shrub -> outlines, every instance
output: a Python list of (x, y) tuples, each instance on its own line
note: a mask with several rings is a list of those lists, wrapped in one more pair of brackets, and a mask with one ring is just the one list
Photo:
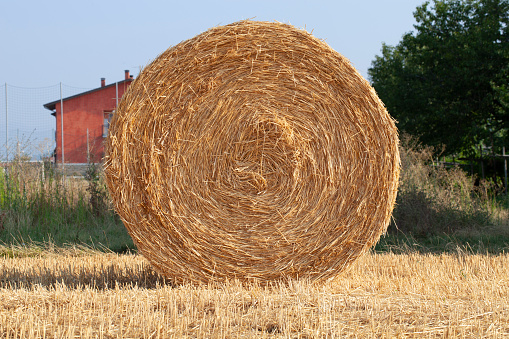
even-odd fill
[(100, 165), (93, 163), (89, 163), (86, 170), (85, 175), (85, 179), (88, 183), (87, 191), (89, 194), (89, 203), (92, 213), (98, 216), (104, 215), (111, 210), (110, 202), (107, 189), (104, 180), (103, 172)]
[(34, 241), (39, 242), (54, 241), (58, 246), (68, 243), (84, 243), (95, 246), (101, 244), (115, 250), (126, 248), (133, 248), (132, 242), (118, 217), (110, 207), (110, 201), (105, 188), (104, 180), (100, 166), (95, 164), (87, 169), (85, 180), (81, 178), (68, 177), (63, 180), (62, 175), (49, 164), (45, 163), (34, 163), (27, 161), (12, 161), (1, 171), (0, 186), (0, 243)]
[(492, 225), (493, 220), (492, 209), (494, 199), (492, 186), (486, 181), (480, 181), (476, 186), (476, 178), (468, 175), (458, 166), (448, 168), (433, 161), (434, 148), (421, 145), (416, 139), (404, 134), (401, 139), (400, 151), (402, 167), (399, 190), (390, 231), (400, 230), (405, 233), (410, 233), (420, 236), (445, 233), (453, 233), (466, 228), (480, 228)]

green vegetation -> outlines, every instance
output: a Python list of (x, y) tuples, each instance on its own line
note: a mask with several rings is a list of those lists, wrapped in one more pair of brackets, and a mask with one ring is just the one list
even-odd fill
[[(398, 121), (397, 126), (401, 132), (417, 136), (423, 145), (419, 144), (415, 138), (403, 137), (401, 150), (403, 171), (394, 215), (387, 236), (382, 238), (376, 249), (383, 250), (451, 251), (460, 248), (471, 251), (503, 252), (509, 250), (509, 198), (502, 193), (504, 176), (503, 163), (500, 159), (503, 147), (509, 147), (509, 0), (432, 0), (416, 8), (414, 31), (405, 34), (396, 46), (383, 45), (381, 56), (376, 56), (368, 73), (373, 86), (393, 117)], [(439, 155), (443, 161), (437, 162)]]
[(119, 218), (111, 208), (99, 166), (92, 164), (88, 167), (84, 178), (68, 178), (64, 180), (49, 164), (31, 163), (27, 161), (14, 161), (0, 173), (0, 243), (21, 245), (25, 243), (50, 243), (56, 246), (63, 246), (67, 244), (84, 244), (95, 247), (106, 247), (114, 251), (123, 251), (135, 248), (133, 243)]
[(413, 13), (416, 20), (415, 31), (405, 34), (397, 46), (382, 45), (382, 55), (375, 58), (368, 72), (373, 86), (388, 109), (390, 114), (398, 120), (398, 128), (412, 135), (418, 136), (425, 144), (439, 148), (445, 145), (445, 154), (472, 158), (481, 156), (480, 147), (491, 147), (491, 152), (501, 151), (501, 147), (508, 146), (509, 116), (509, 14), (509, 0), (433, 0), (431, 6), (427, 1)]
[[(499, 193), (490, 181), (477, 180), (458, 167), (447, 168), (433, 161), (434, 148), (420, 144), (412, 137), (403, 134), (400, 147), (402, 168), (399, 192), (392, 222), (387, 233), (375, 247), (375, 251), (412, 252), (455, 252), (459, 250), (480, 253), (500, 253), (509, 250), (509, 199)], [(83, 178), (67, 178), (64, 186), (61, 176), (48, 164), (44, 167), (27, 162), (12, 162), (8, 169), (8, 176), (3, 173), (0, 177), (0, 244), (3, 249), (0, 254), (9, 256), (21, 253), (36, 254), (43, 249), (84, 247), (121, 252), (135, 249), (132, 241), (119, 218), (113, 211), (100, 166), (93, 164), (89, 166)]]
[[(503, 176), (494, 164), (495, 150), (509, 145), (509, 25), (509, 0), (433, 0), (432, 5), (427, 1), (415, 11), (416, 31), (404, 35), (401, 42), (395, 47), (383, 45), (381, 56), (376, 57), (369, 72), (374, 87), (392, 115), (397, 119), (399, 130), (418, 136), (421, 144), (416, 139), (403, 134), (401, 146), (402, 172), (396, 208), (388, 232), (376, 246), (375, 251), (417, 251), (422, 252), (465, 251), (499, 253), (509, 250), (509, 199), (500, 189)], [(6, 168), (0, 169), (0, 242), (5, 244), (6, 253), (26, 243), (53, 246), (75, 244), (121, 251), (134, 249), (133, 243), (119, 218), (112, 209), (100, 167), (91, 163), (82, 179), (62, 178), (49, 163), (43, 165), (31, 163), (19, 154)], [(438, 155), (449, 156), (453, 163), (463, 156), (470, 165), (467, 173), (458, 166), (446, 166), (436, 161)], [(473, 160), (482, 160), (481, 167), (481, 171), (474, 170)], [(484, 163), (492, 168), (486, 181)], [(482, 153), (487, 147), (490, 158)]]
[(398, 252), (416, 251), (421, 252), (456, 252), (458, 248), (466, 251), (500, 253), (509, 250), (509, 199), (498, 191), (491, 181), (477, 180), (475, 176), (470, 176), (458, 166), (447, 168), (433, 161), (434, 149), (429, 146), (424, 146), (408, 135), (402, 135), (400, 149), (402, 168), (398, 195), (392, 221), (386, 236), (382, 237), (375, 250), (380, 251), (390, 250)]
[(380, 253), (387, 252), (391, 252), (399, 254), (412, 253), (419, 253), (423, 254), (430, 253), (451, 253), (449, 254), (459, 253), (500, 254), (509, 252), (509, 231), (492, 234), (485, 232), (474, 232), (470, 234), (461, 235), (435, 234), (420, 236), (409, 234), (390, 232), (382, 237), (373, 250)]

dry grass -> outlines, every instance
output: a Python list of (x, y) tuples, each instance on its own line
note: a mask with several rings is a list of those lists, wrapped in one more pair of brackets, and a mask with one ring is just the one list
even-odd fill
[(313, 284), (297, 281), (265, 287), (234, 282), (215, 285), (165, 285), (163, 279), (155, 274), (143, 257), (132, 255), (103, 254), (86, 251), (69, 250), (43, 253), (36, 257), (0, 258), (0, 338), (171, 338), (229, 338), (272, 337), (289, 338), (420, 337), (500, 338), (509, 336), (509, 255), (468, 255), (460, 251), (454, 255), (421, 255), (369, 254), (361, 258), (346, 272), (334, 281), (324, 284)]
[(399, 172), (398, 136), (394, 122), (370, 85), (344, 57), (306, 31), (281, 23), (243, 21), (216, 27), (168, 49), (145, 68), (125, 93), (113, 119), (106, 144), (105, 171), (108, 187), (116, 209), (141, 253), (163, 274), (173, 279), (201, 281), (236, 279), (267, 281), (305, 276), (310, 279), (324, 280), (337, 274), (370, 248), (387, 228), (395, 201)]
[[(504, 210), (496, 201), (494, 185), (485, 180), (480, 180), (476, 185), (476, 176), (470, 176), (459, 167), (446, 168), (435, 163), (433, 158), (437, 153), (436, 149), (420, 144), (416, 138), (403, 133), (401, 140), (400, 154), (402, 163), (402, 169), (396, 207), (394, 213), (394, 222), (398, 229), (404, 233), (422, 236), (465, 233), (474, 230), (482, 230), (489, 226), (499, 225), (503, 228), (507, 228)], [(392, 232), (397, 229), (391, 226)]]

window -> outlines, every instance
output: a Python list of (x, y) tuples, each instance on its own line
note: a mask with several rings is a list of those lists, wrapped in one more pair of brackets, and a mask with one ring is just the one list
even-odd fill
[(108, 135), (109, 126), (114, 113), (114, 111), (104, 111), (104, 115), (103, 132), (103, 138), (106, 138)]

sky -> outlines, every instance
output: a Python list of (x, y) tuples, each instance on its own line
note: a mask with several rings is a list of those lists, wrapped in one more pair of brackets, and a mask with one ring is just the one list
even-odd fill
[(141, 69), (166, 49), (213, 27), (247, 19), (288, 23), (311, 32), (317, 37), (324, 40), (334, 49), (349, 59), (365, 78), (374, 56), (379, 54), (383, 42), (393, 46), (400, 41), (403, 34), (412, 30), (415, 22), (413, 12), (424, 0), (359, 0), (313, 1), (259, 0), (175, 1), (127, 0), (121, 1), (95, 0), (79, 1), (1, 0), (0, 8), (0, 83), (23, 87), (51, 86), (59, 83), (82, 88), (100, 87), (100, 78), (105, 77), (107, 84), (122, 80), (127, 69), (136, 76)]
[(255, 0), (178, 1), (130, 0), (117, 1), (101, 0), (44, 0), (0, 0), (0, 161), (17, 153), (19, 144), (28, 145), (24, 153), (36, 158), (54, 149), (56, 120), (43, 105), (60, 98), (60, 83), (64, 98), (100, 86), (101, 78), (110, 84), (124, 79), (124, 69), (136, 77), (141, 69), (167, 49), (212, 27), (247, 19), (266, 21), (278, 21), (306, 29), (316, 37), (324, 40), (334, 49), (350, 60), (362, 75), (367, 78), (370, 64), (380, 52), (383, 43), (395, 46), (406, 32), (412, 31), (415, 23), (413, 12), (425, 0), (305, 0)]

